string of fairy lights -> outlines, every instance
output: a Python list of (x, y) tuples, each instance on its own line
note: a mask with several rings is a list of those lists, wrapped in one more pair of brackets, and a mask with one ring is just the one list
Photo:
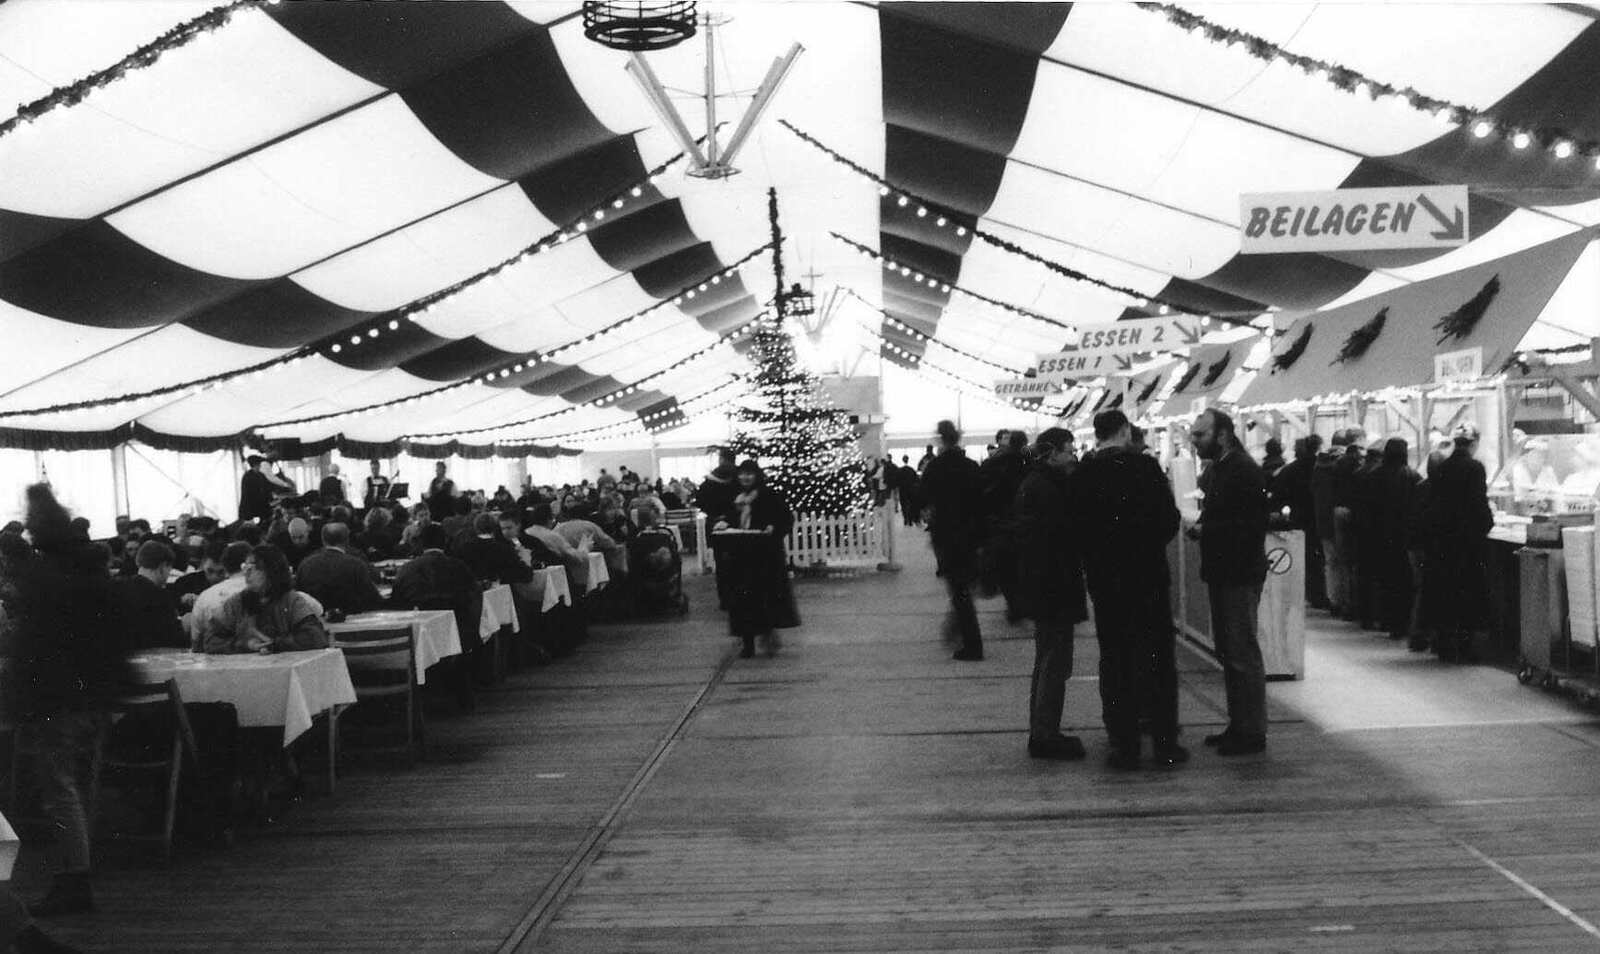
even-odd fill
[(885, 324), (899, 332), (921, 343), (932, 345), (960, 356), (1010, 374), (1019, 375), (1024, 374), (1024, 369), (1006, 365), (978, 355), (955, 346), (927, 334), (902, 321), (883, 309), (874, 305), (853, 289), (845, 288), (846, 293), (881, 316)]
[[(346, 410), (269, 424), (263, 427), (281, 427), (371, 415), (397, 407), (409, 406), (474, 385), (483, 385), (507, 378), (569, 354), (575, 349), (589, 345), (614, 333), (621, 328), (671, 303), (680, 303), (696, 294), (696, 288), (705, 289), (720, 282), (728, 275), (747, 265), (763, 252), (765, 248), (755, 250), (695, 286), (686, 286), (673, 298), (663, 299), (642, 310), (595, 331), (544, 352), (530, 352), (471, 377), (419, 393)], [(610, 397), (611, 401), (632, 391)]]
[(626, 433), (632, 430), (641, 430), (650, 434), (660, 433), (683, 425), (726, 407), (734, 401), (732, 397), (716, 400), (721, 394), (745, 380), (742, 375), (732, 375), (727, 381), (678, 402), (676, 407), (655, 412), (638, 418), (604, 424), (558, 434), (526, 437), (515, 439), (542, 443), (563, 441), (611, 433)]
[[(595, 203), (562, 226), (501, 261), (433, 293), (414, 300), (353, 328), (345, 329), (268, 360), (202, 378), (143, 391), (33, 408), (0, 410), (0, 418), (36, 416), (97, 409), (172, 396), (182, 398), (195, 396), (244, 378), (257, 382), (272, 372), (295, 368), (319, 355), (327, 358), (402, 329), (402, 321), (417, 321), (446, 302), (519, 263), (552, 250), (587, 231), (589, 222), (603, 220), (607, 209), (614, 211), (645, 197), (645, 186), (654, 184), (685, 155), (679, 153), (647, 171), (644, 177)], [(742, 256), (739, 260), (679, 289), (676, 293), (583, 337), (542, 352), (531, 352), (507, 360), (506, 364), (479, 374), (476, 382), (465, 381), (413, 395), (418, 401), (472, 383), (508, 377), (538, 363), (552, 361), (671, 304), (680, 306), (722, 282), (766, 251), (762, 246)], [(398, 400), (337, 413), (356, 413), (393, 406), (409, 399)], [(270, 426), (330, 419), (332, 415), (266, 425)]]
[(720, 336), (715, 340), (659, 370), (597, 398), (581, 402), (565, 408), (502, 424), (448, 431), (408, 434), (405, 439), (450, 439), (459, 440), (469, 436), (503, 435), (516, 428), (539, 422), (558, 419), (589, 409), (609, 407), (621, 399), (636, 393), (648, 384), (703, 358), (722, 346), (730, 344), (753, 332), (759, 320), (755, 318)]
[(829, 231), (830, 236), (864, 256), (877, 262), (887, 271), (895, 271), (919, 284), (924, 284), (947, 294), (954, 293), (1019, 316), (1029, 318), (1064, 330), (1070, 333), (1074, 331), (1073, 326), (1018, 305), (1011, 304), (979, 293), (947, 280), (928, 275), (878, 250), (849, 238), (837, 232)]
[[(1090, 285), (1123, 296), (1135, 306), (1162, 315), (1175, 314), (1216, 320), (1235, 325), (1247, 325), (1260, 314), (1260, 310), (1236, 312), (1199, 310), (1158, 295), (1151, 295), (1092, 275), (1049, 258), (977, 226), (976, 217), (943, 206), (900, 186), (832, 148), (787, 120), (779, 120), (781, 124), (797, 137), (859, 176), (877, 184), (880, 197), (893, 197), (896, 207), (912, 211), (920, 219), (932, 218), (934, 225), (940, 229), (953, 227), (956, 235), (962, 237), (969, 234), (991, 246), (1039, 265), (1072, 281)], [(897, 262), (893, 269), (919, 282), (925, 281), (921, 273)], [(935, 279), (927, 284), (949, 293), (951, 283)], [(1025, 309), (1016, 312), (1055, 324), (1061, 324)], [(964, 294), (994, 303), (967, 290)], [(1015, 306), (1000, 305), (1014, 311)]]
[(1577, 157), (1592, 158), (1592, 169), (1600, 172), (1600, 141), (1579, 141), (1565, 130), (1493, 115), (1466, 105), (1379, 80), (1341, 64), (1292, 52), (1260, 36), (1224, 26), (1174, 4), (1143, 2), (1134, 4), (1141, 9), (1162, 15), (1176, 27), (1229, 48), (1238, 47), (1258, 60), (1286, 65), (1366, 101), (1384, 101), (1428, 115), (1444, 126), (1468, 127), (1476, 139), (1499, 138), (1520, 152), (1536, 144), (1554, 159), (1564, 161)]
[(907, 362), (910, 370), (935, 372), (953, 380), (963, 387), (959, 389), (944, 385), (949, 390), (959, 390), (1009, 408), (1036, 411), (1043, 409), (1043, 401), (1014, 398), (1009, 399), (998, 396), (989, 388), (964, 376), (929, 361), (923, 356), (903, 348), (887, 340), (881, 333), (867, 325), (858, 323), (857, 327), (876, 342), (879, 346)]

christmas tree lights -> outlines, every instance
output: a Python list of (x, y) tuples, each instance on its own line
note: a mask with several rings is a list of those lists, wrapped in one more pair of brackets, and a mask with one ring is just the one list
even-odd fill
[(754, 458), (763, 465), (769, 484), (782, 494), (796, 513), (838, 515), (865, 512), (871, 505), (865, 482), (866, 468), (848, 412), (834, 406), (821, 389), (818, 379), (800, 363), (784, 320), (788, 312), (782, 258), (782, 237), (775, 190), (769, 190), (769, 219), (776, 290), (774, 317), (757, 322), (750, 354), (758, 370), (751, 379), (753, 394), (731, 415), (739, 426), (730, 447), (739, 458)]

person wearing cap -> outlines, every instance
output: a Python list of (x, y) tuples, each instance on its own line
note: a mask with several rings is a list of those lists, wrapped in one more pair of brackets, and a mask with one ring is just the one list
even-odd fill
[(293, 484), (275, 474), (268, 473), (264, 465), (269, 459), (253, 453), (246, 458), (247, 469), (241, 479), (238, 515), (239, 522), (257, 520), (263, 524), (269, 523), (273, 515), (272, 497), (274, 488), (286, 491), (294, 491)]
[(1077, 464), (1073, 434), (1065, 428), (1053, 427), (1038, 434), (1032, 457), (1034, 461), (1016, 492), (1013, 511), (1017, 543), (1018, 583), (1018, 610), (1034, 619), (1035, 653), (1030, 695), (1028, 752), (1030, 757), (1067, 760), (1084, 758), (1085, 750), (1080, 739), (1061, 733), (1066, 684), (1073, 668), (1073, 626), (1087, 619), (1087, 608), (1079, 551), (1078, 529), (1071, 516), (1069, 477)]
[(1258, 465), (1240, 447), (1232, 417), (1210, 408), (1198, 415), (1190, 434), (1198, 458), (1210, 462), (1200, 481), (1203, 497), (1199, 524), (1190, 532), (1200, 540), (1201, 578), (1207, 584), (1215, 653), (1224, 675), (1228, 723), (1224, 731), (1206, 738), (1206, 744), (1216, 746), (1218, 754), (1228, 756), (1264, 752), (1267, 728), (1264, 662), (1258, 639), (1258, 610), (1267, 571), (1265, 547), (1268, 505), (1265, 481)]
[(1438, 577), (1444, 588), (1435, 604), (1436, 652), (1446, 661), (1469, 661), (1475, 656), (1471, 645), (1471, 633), (1483, 623), (1486, 611), (1487, 570), (1486, 565), (1487, 534), (1493, 527), (1493, 516), (1488, 502), (1486, 468), (1474, 457), (1479, 437), (1478, 429), (1473, 424), (1462, 424), (1454, 430), (1452, 452), (1438, 467), (1430, 482), (1428, 523), (1434, 533), (1435, 553), (1440, 562)]
[(944, 579), (949, 596), (953, 621), (962, 643), (953, 658), (959, 661), (981, 661), (983, 656), (982, 638), (970, 589), (977, 572), (977, 550), (983, 535), (981, 481), (978, 464), (968, 458), (961, 444), (961, 432), (952, 421), (940, 420), (936, 427), (940, 450), (922, 474), (920, 489), (939, 576)]

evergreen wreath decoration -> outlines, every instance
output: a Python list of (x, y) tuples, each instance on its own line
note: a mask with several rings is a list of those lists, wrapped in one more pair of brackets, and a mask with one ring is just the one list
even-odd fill
[(1184, 391), (1197, 375), (1201, 369), (1202, 365), (1198, 362), (1190, 365), (1173, 390), (1174, 394)]
[(1210, 366), (1202, 383), (1202, 387), (1209, 388), (1215, 383), (1231, 363), (1233, 353), (1230, 349), (1217, 361)]
[(1387, 305), (1371, 319), (1350, 333), (1329, 365), (1342, 364), (1361, 358), (1380, 335), (1386, 323), (1388, 311)]
[(1497, 273), (1470, 299), (1455, 310), (1444, 316), (1435, 323), (1434, 330), (1441, 333), (1436, 343), (1441, 345), (1453, 338), (1457, 340), (1467, 337), (1485, 314), (1501, 287)]
[(1159, 386), (1161, 381), (1161, 376), (1158, 374), (1152, 378), (1148, 384), (1143, 389), (1137, 397), (1136, 404), (1142, 405), (1151, 398)]
[(1307, 322), (1301, 332), (1292, 344), (1282, 352), (1272, 358), (1271, 365), (1271, 374), (1289, 370), (1305, 352), (1314, 329), (1313, 323)]

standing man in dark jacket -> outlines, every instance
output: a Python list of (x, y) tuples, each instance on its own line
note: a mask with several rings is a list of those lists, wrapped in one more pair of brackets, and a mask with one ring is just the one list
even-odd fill
[(1021, 483), (1014, 506), (1018, 562), (1017, 608), (1034, 619), (1036, 651), (1031, 684), (1028, 752), (1032, 758), (1081, 759), (1086, 753), (1080, 738), (1061, 734), (1065, 687), (1073, 668), (1073, 625), (1088, 618), (1077, 536), (1071, 517), (1069, 476), (1077, 464), (1072, 431), (1057, 427), (1047, 429), (1038, 435), (1033, 454), (1035, 462)]
[(992, 594), (996, 588), (1005, 596), (1007, 621), (1015, 622), (1022, 618), (1017, 595), (1017, 555), (1014, 543), (1016, 528), (1012, 524), (1013, 507), (1018, 491), (1029, 468), (1026, 433), (1020, 430), (1004, 431), (994, 453), (981, 464), (979, 469), (982, 488), (983, 516), (986, 527), (981, 559), (985, 594)]
[[(1347, 598), (1338, 557), (1335, 530), (1335, 494), (1336, 472), (1348, 442), (1348, 436), (1343, 429), (1332, 434), (1331, 446), (1324, 452), (1318, 454), (1312, 467), (1311, 480), (1314, 520), (1318, 544), (1323, 556), (1324, 592), (1329, 611), (1335, 617), (1343, 617)], [(1308, 535), (1308, 548), (1312, 545)]]
[(1200, 482), (1204, 494), (1200, 522), (1190, 533), (1199, 537), (1201, 556), (1201, 577), (1208, 587), (1215, 652), (1224, 672), (1229, 724), (1222, 733), (1206, 738), (1223, 756), (1263, 752), (1266, 742), (1265, 668), (1258, 638), (1258, 610), (1267, 569), (1265, 546), (1268, 501), (1262, 471), (1240, 446), (1231, 416), (1210, 408), (1199, 415), (1190, 433), (1198, 458), (1211, 462)]
[[(735, 455), (731, 449), (723, 448), (719, 450), (718, 464), (696, 490), (694, 497), (694, 506), (705, 514), (709, 523), (713, 523), (724, 515), (732, 507), (737, 491), (735, 484)], [(725, 608), (728, 604), (728, 586), (729, 574), (725, 571), (722, 544), (712, 541), (709, 545), (712, 550), (720, 606)]]
[(1474, 656), (1470, 634), (1482, 624), (1486, 609), (1484, 595), (1487, 589), (1486, 550), (1488, 533), (1493, 527), (1493, 516), (1487, 498), (1486, 467), (1474, 457), (1479, 435), (1476, 425), (1462, 424), (1454, 431), (1452, 454), (1440, 463), (1430, 483), (1428, 523), (1432, 530), (1440, 563), (1439, 578), (1444, 586), (1436, 607), (1438, 631), (1435, 650), (1447, 661), (1470, 661)]
[(1379, 623), (1392, 641), (1407, 638), (1410, 634), (1415, 583), (1408, 545), (1411, 510), (1422, 477), (1409, 466), (1409, 445), (1403, 438), (1391, 438), (1385, 443), (1382, 463), (1373, 480), (1375, 574), (1379, 596)]
[(977, 550), (983, 536), (983, 526), (979, 466), (968, 458), (960, 445), (961, 433), (951, 421), (941, 420), (936, 428), (940, 444), (939, 454), (927, 466), (921, 480), (922, 501), (929, 514), (928, 522), (939, 574), (945, 580), (955, 624), (961, 639), (961, 646), (952, 657), (960, 661), (981, 661), (983, 657), (982, 641), (970, 588), (977, 570)]
[(1360, 596), (1358, 570), (1357, 475), (1364, 461), (1365, 432), (1358, 428), (1347, 428), (1344, 432), (1343, 455), (1334, 462), (1332, 472), (1332, 521), (1335, 563), (1340, 595), (1335, 604), (1335, 615), (1346, 620), (1360, 620)]
[(1071, 509), (1076, 540), (1080, 541), (1089, 594), (1093, 601), (1100, 656), (1100, 687), (1103, 719), (1112, 747), (1110, 765), (1129, 770), (1140, 765), (1140, 713), (1147, 705), (1155, 762), (1169, 766), (1188, 761), (1188, 752), (1178, 745), (1177, 684), (1174, 641), (1168, 596), (1167, 546), (1178, 530), (1179, 516), (1170, 486), (1156, 461), (1131, 446), (1132, 427), (1122, 410), (1108, 410), (1094, 416), (1097, 449), (1079, 464), (1071, 479)]
[(1315, 463), (1322, 444), (1321, 436), (1313, 434), (1296, 440), (1294, 444), (1294, 459), (1283, 467), (1272, 479), (1274, 509), (1288, 508), (1290, 525), (1305, 532), (1306, 577), (1305, 596), (1308, 607), (1327, 608), (1324, 572), (1324, 563), (1312, 482)]

